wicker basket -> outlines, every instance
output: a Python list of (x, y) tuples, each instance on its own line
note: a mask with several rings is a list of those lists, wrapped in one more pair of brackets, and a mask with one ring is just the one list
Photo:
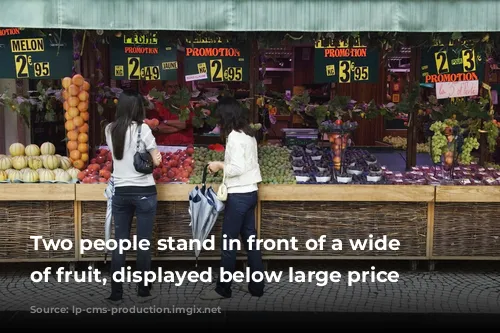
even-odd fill
[(45, 251), (43, 246), (37, 251), (34, 250), (34, 241), (30, 239), (30, 236), (42, 236), (48, 239), (70, 239), (74, 244), (74, 205), (73, 201), (64, 202), (62, 201), (21, 201), (17, 202), (9, 201), (2, 201), (0, 204), (0, 259), (17, 259), (21, 260), (32, 259), (69, 259), (67, 260), (76, 259), (74, 250), (67, 251), (61, 250), (55, 250)]
[(468, 203), (465, 205), (462, 203), (435, 203), (435, 212), (433, 251), (433, 256), (447, 256), (451, 257), (464, 256), (489, 256), (500, 257), (500, 221), (498, 217), (500, 210), (500, 203)]
[[(283, 250), (263, 251), (267, 255), (298, 256), (410, 256), (426, 256), (427, 216), (427, 203), (397, 203), (361, 202), (357, 203), (337, 202), (262, 202), (261, 222), (261, 239), (290, 239), (293, 235), (298, 239), (299, 251), (289, 251)], [(349, 239), (366, 239), (371, 233), (376, 238), (385, 235), (389, 238), (398, 239), (400, 243), (400, 251), (353, 251), (349, 243)], [(312, 238), (317, 239), (322, 235), (327, 235), (327, 244), (324, 251), (310, 251), (305, 248), (305, 241)], [(331, 247), (333, 239), (341, 239), (343, 244), (342, 251), (333, 251)]]
[[(184, 239), (188, 240), (192, 238), (192, 231), (189, 225), (190, 221), (190, 216), (188, 212), (188, 202), (160, 202), (158, 204), (156, 219), (153, 234), (153, 244), (152, 249), (154, 257), (158, 257), (165, 258), (174, 256), (179, 257), (194, 258), (194, 251), (158, 251), (154, 245), (161, 239), (172, 237), (176, 239)], [(94, 240), (99, 238), (104, 239), (104, 227), (106, 212), (106, 202), (82, 202), (82, 238)], [(220, 246), (222, 219), (221, 213), (212, 231), (216, 238), (215, 251), (202, 251), (200, 257), (220, 257)], [(103, 252), (92, 250), (81, 256), (84, 258), (100, 258), (104, 256)], [(136, 233), (136, 221), (134, 217), (132, 225), (131, 236)], [(131, 257), (135, 257), (134, 251), (129, 251), (127, 254)]]

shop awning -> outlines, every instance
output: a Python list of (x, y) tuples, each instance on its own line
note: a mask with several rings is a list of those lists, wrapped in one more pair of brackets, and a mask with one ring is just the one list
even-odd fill
[(176, 30), (199, 31), (296, 31), (312, 32), (379, 31), (422, 32), (467, 32), (500, 31), (500, 1), (492, 0), (313, 0), (306, 1), (296, 0), (84, 0), (11, 0), (2, 2), (0, 13), (0, 20), (2, 27), (46, 28), (111, 30)]

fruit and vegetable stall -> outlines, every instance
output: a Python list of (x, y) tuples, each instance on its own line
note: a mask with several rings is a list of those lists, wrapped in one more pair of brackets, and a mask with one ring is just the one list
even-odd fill
[[(498, 165), (481, 163), (475, 159), (479, 150), (493, 154), (496, 149), (500, 124), (491, 112), (492, 97), (468, 96), (462, 100), (438, 99), (417, 84), (403, 93), (396, 89), (388, 103), (360, 102), (331, 89), (333, 83), (375, 84), (378, 77), (379, 52), (370, 52), (370, 61), (362, 65), (347, 60), (338, 62), (339, 74), (325, 58), (325, 49), (316, 47), (312, 49), (323, 67), (315, 69), (329, 89), (317, 88), (291, 94), (273, 94), (236, 88), (206, 88), (193, 81), (190, 92), (186, 85), (168, 97), (155, 88), (146, 90), (145, 106), (149, 112), (161, 104), (182, 121), (192, 118), (192, 125), (221, 142), (214, 113), (217, 97), (227, 93), (242, 94), (241, 104), (254, 112), (252, 126), (259, 132), (259, 161), (262, 173), (257, 210), (257, 230), (260, 237), (266, 239), (296, 238), (301, 242), (324, 235), (348, 243), (349, 239), (386, 236), (400, 241), (399, 251), (353, 251), (346, 247), (338, 251), (289, 251), (280, 248), (263, 252), (265, 259), (323, 259), (456, 260), (500, 260), (500, 225), (496, 222), (500, 205), (500, 169)], [(60, 79), (60, 88), (49, 100), (59, 103), (63, 114), (65, 153), (58, 152), (55, 141), (24, 145), (20, 142), (12, 143), (5, 155), (0, 155), (0, 262), (66, 262), (103, 260), (104, 252), (93, 250), (82, 253), (77, 245), (69, 252), (60, 248), (35, 252), (30, 236), (42, 236), (47, 239), (69, 239), (78, 245), (80, 239), (103, 239), (107, 205), (104, 192), (113, 170), (112, 154), (92, 132), (111, 119), (122, 89), (105, 85), (102, 76), (100, 45), (110, 44), (109, 75), (113, 81), (140, 81), (175, 80), (177, 76), (176, 46), (164, 45), (161, 55), (149, 54), (129, 58), (124, 50), (132, 41), (117, 31), (108, 42), (90, 44), (96, 57), (93, 69), (84, 76), (77, 73)], [(207, 162), (224, 159), (224, 144), (198, 144), (160, 147), (163, 162), (152, 172), (158, 188), (159, 201), (152, 241), (165, 238), (191, 238), (188, 193), (202, 181), (202, 171)], [(405, 119), (405, 124), (422, 125), (424, 141), (416, 145), (414, 137), (402, 138), (386, 137), (383, 141), (397, 149), (412, 145), (428, 157), (427, 162), (402, 170), (393, 166), (378, 150), (355, 145), (358, 132), (365, 131), (377, 119)], [(206, 78), (210, 67), (210, 83), (230, 82), (238, 85), (254, 76), (266, 81), (264, 68), (269, 59), (262, 60), (261, 77), (249, 73), (249, 54), (232, 47), (240, 56), (223, 60), (194, 56), (185, 56), (185, 79)], [(291, 119), (279, 143), (271, 143), (266, 136), (280, 117)], [(192, 260), (195, 255), (190, 252), (163, 252), (153, 248), (155, 260)], [(16, 112), (25, 112), (31, 101), (19, 97), (10, 98), (0, 95), (0, 102)], [(77, 63), (82, 55), (86, 32), (81, 39), (74, 42), (73, 60)], [(222, 181), (222, 174), (209, 175), (207, 182), (215, 187)], [(212, 232), (219, 243), (221, 236), (221, 215)], [(153, 128), (161, 121), (149, 115), (145, 123)], [(217, 253), (201, 253), (201, 259), (219, 259)], [(352, 65), (353, 73), (340, 72), (340, 62), (347, 69)], [(216, 75), (215, 67), (229, 69)], [(435, 80), (441, 76), (428, 72)], [(138, 70), (140, 63), (148, 65)]]
[[(498, 230), (494, 223), (500, 203), (499, 170), (472, 165), (456, 171), (472, 181), (468, 185), (446, 184), (442, 169), (435, 167), (418, 167), (409, 172), (394, 172), (378, 164), (376, 156), (362, 149), (347, 149), (344, 153), (346, 164), (345, 177), (352, 179), (347, 184), (340, 182), (331, 170), (335, 170), (331, 149), (314, 146), (283, 147), (276, 145), (263, 145), (258, 148), (263, 181), (260, 187), (258, 210), (258, 230), (260, 237), (277, 239), (295, 236), (301, 241), (323, 235), (344, 239), (386, 235), (401, 241), (401, 249), (396, 252), (307, 251), (293, 252), (282, 250), (268, 251), (264, 253), (266, 259), (406, 259), (410, 260), (457, 259), (499, 259)], [(78, 248), (70, 252), (60, 250), (34, 251), (29, 236), (40, 235), (47, 238), (98, 239), (103, 237), (103, 228), (106, 212), (106, 200), (103, 194), (112, 166), (110, 152), (103, 146), (90, 160), (86, 169), (80, 170), (72, 166), (70, 158), (53, 154), (52, 144), (48, 142), (41, 146), (13, 144), (8, 155), (0, 157), (0, 239), (0, 260), (12, 262), (31, 261), (96, 261), (102, 258), (102, 252), (91, 251), (81, 254)], [(190, 233), (187, 195), (194, 185), (200, 183), (202, 167), (210, 160), (223, 160), (223, 146), (215, 147), (188, 147), (165, 150), (162, 163), (154, 172), (158, 187), (159, 206), (153, 238), (190, 238)], [(194, 256), (188, 252), (154, 252), (155, 260), (190, 260)], [(215, 185), (221, 181), (221, 175), (209, 176), (208, 182)], [(214, 253), (202, 253), (202, 259), (217, 259)], [(220, 239), (220, 223), (216, 223), (213, 233)]]

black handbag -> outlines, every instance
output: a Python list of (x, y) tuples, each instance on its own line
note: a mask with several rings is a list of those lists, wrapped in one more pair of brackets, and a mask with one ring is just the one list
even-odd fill
[(148, 152), (140, 152), (141, 133), (141, 129), (142, 125), (138, 125), (138, 136), (136, 148), (136, 152), (134, 156), (134, 166), (136, 171), (140, 173), (146, 174), (150, 174), (152, 173), (154, 168), (151, 154)]

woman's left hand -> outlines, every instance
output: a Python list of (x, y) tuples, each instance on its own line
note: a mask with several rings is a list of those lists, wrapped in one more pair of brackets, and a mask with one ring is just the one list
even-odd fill
[(224, 166), (223, 162), (217, 161), (213, 161), (215, 162), (209, 162), (208, 167), (208, 171), (211, 173), (215, 173), (224, 168)]

